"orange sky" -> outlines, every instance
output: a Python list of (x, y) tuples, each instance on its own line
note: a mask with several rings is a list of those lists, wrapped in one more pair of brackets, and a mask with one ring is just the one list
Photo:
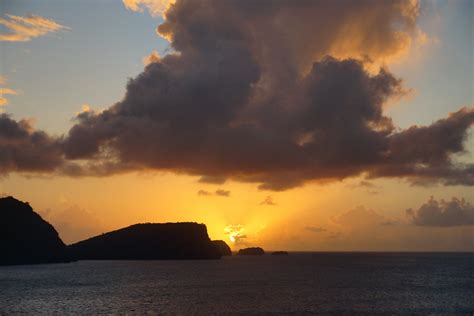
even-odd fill
[[(468, 188), (410, 187), (400, 180), (384, 180), (372, 181), (373, 187), (360, 186), (360, 178), (322, 185), (315, 184), (283, 192), (260, 191), (253, 185), (232, 182), (221, 186), (198, 183), (196, 177), (156, 174), (132, 174), (102, 178), (73, 179), (69, 178), (27, 178), (11, 175), (8, 179), (8, 190), (3, 183), (0, 191), (13, 194), (20, 199), (29, 201), (34, 208), (55, 226), (66, 243), (74, 242), (90, 236), (139, 222), (162, 222), (193, 221), (206, 223), (211, 239), (225, 239), (234, 250), (244, 246), (261, 246), (268, 249), (311, 250), (335, 251), (340, 250), (449, 250), (472, 249), (473, 227), (418, 227), (410, 224), (404, 210), (415, 208), (426, 202), (431, 194), (439, 198), (449, 199), (453, 196), (469, 196), (472, 190)], [(246, 237), (238, 244), (233, 244), (224, 230), (229, 225), (243, 225)], [(199, 190), (214, 192), (219, 188), (231, 191), (229, 197), (198, 195)], [(262, 204), (270, 195), (275, 205)], [(352, 217), (340, 220), (350, 213)]]

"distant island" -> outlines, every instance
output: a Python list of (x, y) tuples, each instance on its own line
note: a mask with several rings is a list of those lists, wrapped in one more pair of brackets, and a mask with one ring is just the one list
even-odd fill
[(0, 265), (50, 263), (69, 262), (75, 260), (141, 260), (174, 259), (178, 260), (191, 259), (218, 259), (223, 256), (232, 254), (228, 245), (222, 240), (211, 241), (207, 233), (207, 229), (204, 224), (192, 223), (155, 223), (137, 224), (101, 235), (67, 246), (63, 243), (54, 227), (34, 211), (29, 204), (20, 201), (12, 197), (0, 198)]
[(273, 254), (271, 255), (288, 255), (288, 252), (286, 251), (275, 251), (271, 253)]
[(240, 249), (237, 254), (238, 255), (264, 255), (265, 253), (263, 249), (259, 247), (250, 247), (248, 248)]
[(0, 198), (0, 265), (34, 264), (67, 262), (72, 260), (67, 253), (67, 249), (54, 227), (34, 211), (29, 204), (20, 201), (10, 196), (11, 197)]

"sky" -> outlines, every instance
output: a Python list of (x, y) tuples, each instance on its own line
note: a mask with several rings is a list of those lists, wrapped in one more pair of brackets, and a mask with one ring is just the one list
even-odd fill
[(0, 2), (0, 192), (30, 203), (36, 211), (55, 226), (64, 242), (71, 243), (114, 229), (141, 222), (166, 222), (189, 221), (206, 223), (211, 239), (224, 239), (234, 249), (257, 245), (272, 250), (330, 251), (474, 251), (474, 98), (473, 26), (474, 6), (472, 1), (226, 1), (162, 1), (150, 0), (58, 1), (8, 0)]

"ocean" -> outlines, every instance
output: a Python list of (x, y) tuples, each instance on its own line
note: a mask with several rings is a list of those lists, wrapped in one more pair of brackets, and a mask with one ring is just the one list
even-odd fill
[(225, 257), (220, 260), (182, 261), (82, 261), (65, 264), (56, 264), (0, 267), (0, 315), (21, 314), (132, 314), (281, 314), (366, 314), (474, 315), (474, 253), (291, 253), (287, 256), (243, 256)]

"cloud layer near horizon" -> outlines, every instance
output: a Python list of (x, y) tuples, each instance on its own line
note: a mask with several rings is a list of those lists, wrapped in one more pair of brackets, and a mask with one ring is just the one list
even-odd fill
[[(412, 1), (362, 1), (352, 2), (267, 0), (251, 2), (226, 0), (192, 1), (178, 1), (167, 10), (165, 22), (158, 27), (158, 32), (169, 40), (176, 53), (151, 60), (142, 73), (128, 83), (125, 98), (101, 113), (83, 112), (76, 117), (77, 122), (66, 135), (53, 141), (60, 148), (58, 167), (64, 172), (74, 175), (103, 175), (131, 170), (156, 169), (196, 175), (222, 183), (227, 179), (258, 183), (262, 189), (283, 190), (301, 185), (309, 181), (327, 181), (365, 174), (369, 177), (404, 177), (415, 183), (430, 181), (466, 185), (474, 185), (474, 164), (461, 165), (453, 163), (453, 155), (465, 152), (464, 143), (474, 120), (474, 109), (466, 107), (428, 126), (414, 126), (405, 130), (398, 129), (384, 113), (384, 104), (392, 98), (400, 97), (405, 91), (401, 80), (382, 67), (378, 72), (368, 71), (372, 61), (382, 62), (405, 53), (415, 36), (419, 5)], [(11, 171), (30, 171), (13, 162), (0, 168), (5, 173)], [(127, 1), (132, 10), (139, 10), (141, 1)], [(16, 149), (0, 143), (0, 148), (9, 153)], [(67, 168), (63, 168), (64, 161), (79, 161)]]
[(428, 201), (418, 208), (414, 210), (410, 208), (406, 212), (412, 223), (419, 226), (442, 227), (474, 225), (474, 205), (471, 204), (463, 199), (453, 197), (450, 201), (441, 200), (439, 202), (432, 197)]

